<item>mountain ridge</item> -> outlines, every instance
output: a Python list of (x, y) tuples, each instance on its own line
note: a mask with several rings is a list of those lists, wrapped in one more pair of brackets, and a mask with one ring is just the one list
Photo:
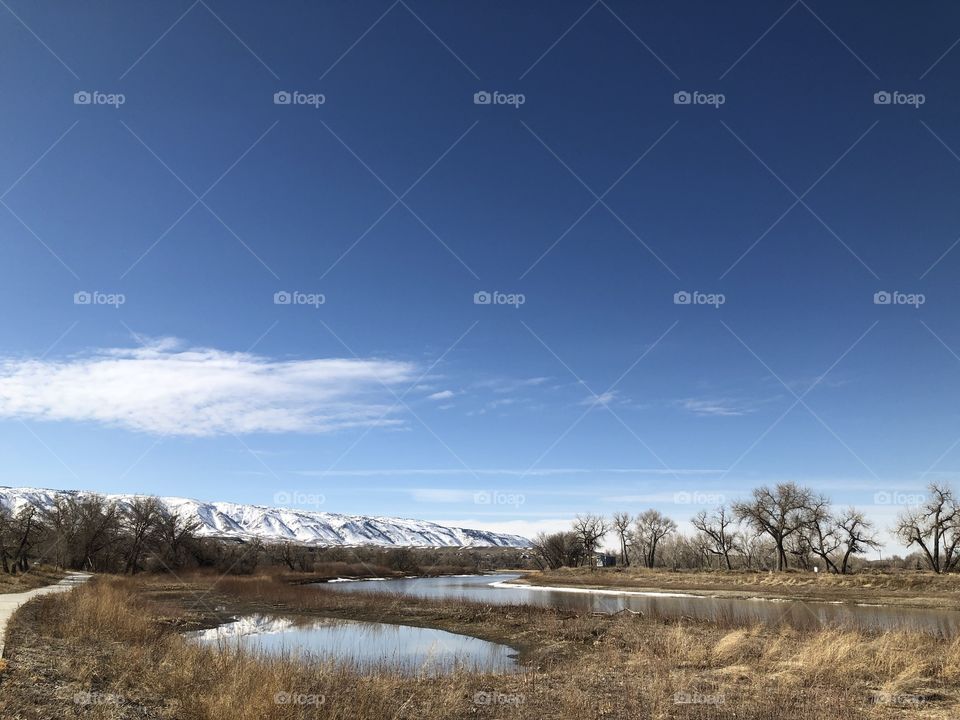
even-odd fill
[(382, 516), (355, 515), (222, 501), (206, 502), (190, 498), (136, 494), (109, 494), (90, 491), (1, 486), (0, 491), (0, 504), (14, 512), (29, 504), (40, 509), (50, 508), (58, 497), (98, 496), (121, 505), (128, 504), (136, 498), (155, 497), (171, 512), (182, 518), (200, 522), (197, 536), (241, 540), (259, 540), (267, 542), (292, 542), (305, 545), (330, 546), (431, 547), (530, 547), (530, 540), (521, 536), (467, 528), (453, 527), (423, 520)]

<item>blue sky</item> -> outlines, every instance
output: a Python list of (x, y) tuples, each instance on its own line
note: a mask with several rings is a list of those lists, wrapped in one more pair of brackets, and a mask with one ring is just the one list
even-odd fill
[[(0, 351), (0, 442), (4, 484), (151, 493), (423, 518), (528, 533), (561, 526), (577, 511), (662, 509), (680, 519), (765, 481), (797, 480), (864, 507), (884, 525), (930, 479), (951, 479), (960, 466), (958, 299), (960, 151), (956, 78), (960, 70), (960, 7), (940, 1), (908, 14), (901, 3), (551, 3), (330, 2), (314, 3), (181, 2), (80, 5), (6, 0), (0, 11), (2, 174), (0, 178)], [(502, 103), (476, 104), (478, 92), (500, 93)], [(275, 104), (281, 92), (298, 93), (299, 102)]]

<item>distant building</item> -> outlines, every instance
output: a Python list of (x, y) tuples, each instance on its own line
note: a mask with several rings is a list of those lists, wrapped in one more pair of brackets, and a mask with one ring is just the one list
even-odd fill
[(617, 565), (617, 556), (613, 554), (601, 552), (594, 552), (594, 562), (596, 567), (611, 567)]

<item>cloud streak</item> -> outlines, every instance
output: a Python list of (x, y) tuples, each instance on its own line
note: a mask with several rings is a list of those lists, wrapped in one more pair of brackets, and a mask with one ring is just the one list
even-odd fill
[(753, 412), (755, 408), (748, 405), (741, 401), (725, 398), (708, 399), (688, 398), (680, 402), (683, 409), (699, 416), (729, 417), (740, 416)]
[(31, 420), (87, 422), (163, 436), (208, 436), (256, 433), (322, 433), (358, 426), (397, 425), (403, 421), (393, 416), (389, 393), (384, 387), (413, 382), (415, 367), (410, 363), (373, 359), (328, 359), (276, 360), (250, 353), (225, 351), (211, 348), (183, 348), (176, 340), (164, 339), (136, 348), (104, 349), (60, 360), (0, 358), (0, 418)]
[(575, 475), (635, 474), (640, 475), (718, 475), (723, 473), (724, 469), (714, 468), (697, 469), (693, 468), (531, 468), (526, 467), (508, 468), (381, 468), (359, 469), (305, 470), (293, 471), (300, 476), (340, 477), (443, 476), (504, 476), (513, 477)]

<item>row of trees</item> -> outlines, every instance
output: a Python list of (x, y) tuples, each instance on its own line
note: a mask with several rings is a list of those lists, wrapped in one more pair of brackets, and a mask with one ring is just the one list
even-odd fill
[(144, 496), (116, 503), (98, 495), (65, 495), (58, 495), (51, 506), (24, 505), (14, 513), (0, 504), (0, 569), (7, 573), (28, 572), (32, 564), (43, 563), (67, 569), (134, 574), (145, 570), (173, 572), (188, 568), (211, 568), (221, 573), (247, 574), (263, 567), (282, 568), (292, 572), (320, 572), (330, 575), (399, 572), (475, 572), (478, 568), (518, 567), (529, 553), (519, 549), (489, 548), (398, 548), (364, 547), (351, 548), (305, 546), (295, 542), (262, 543), (256, 540), (244, 542), (198, 536), (199, 523), (170, 512), (158, 498)]
[(204, 549), (195, 534), (198, 525), (167, 511), (156, 498), (137, 498), (121, 505), (94, 495), (84, 496), (60, 496), (46, 509), (27, 504), (14, 513), (0, 506), (0, 567), (7, 573), (26, 572), (32, 562), (39, 561), (70, 569), (134, 573), (143, 569), (148, 558), (160, 565), (172, 569), (199, 562)]
[[(854, 558), (881, 547), (874, 523), (856, 508), (834, 509), (826, 496), (792, 482), (756, 488), (743, 500), (696, 513), (690, 520), (695, 532), (690, 536), (677, 533), (677, 522), (653, 508), (634, 516), (620, 511), (608, 519), (596, 514), (578, 515), (570, 531), (539, 535), (533, 545), (540, 563), (550, 568), (595, 564), (602, 538), (612, 535), (616, 537), (620, 565), (669, 566), (680, 568), (724, 567), (783, 571), (791, 566), (808, 570), (821, 567), (830, 573), (845, 574), (852, 570)], [(923, 502), (901, 514), (891, 532), (908, 548), (916, 548), (925, 567), (942, 574), (960, 567), (960, 503), (951, 487), (933, 482)]]

